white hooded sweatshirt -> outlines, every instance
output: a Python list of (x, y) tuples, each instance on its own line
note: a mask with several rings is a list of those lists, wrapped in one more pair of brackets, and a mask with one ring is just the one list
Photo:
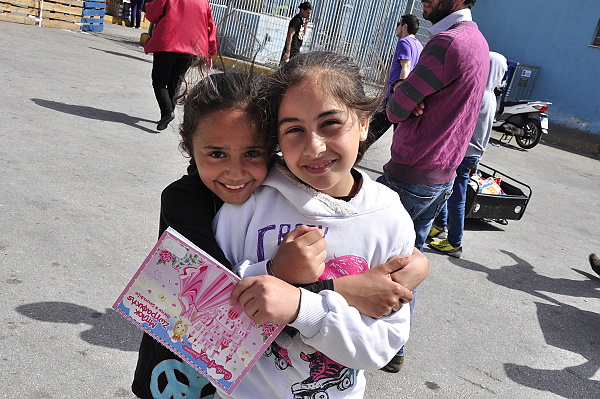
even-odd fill
[[(274, 257), (283, 237), (298, 225), (317, 226), (323, 230), (327, 241), (326, 269), (322, 278), (331, 278), (360, 273), (369, 267), (384, 263), (393, 256), (412, 253), (415, 237), (412, 221), (394, 191), (370, 179), (368, 175), (361, 172), (362, 184), (356, 195), (348, 202), (336, 199), (317, 191), (301, 182), (282, 165), (275, 165), (270, 171), (265, 181), (243, 205), (223, 205), (213, 224), (218, 243), (241, 277), (246, 277), (266, 274), (266, 261)], [(405, 306), (399, 311), (389, 316), (375, 319), (362, 315), (354, 308), (349, 306), (343, 297), (334, 291), (323, 291), (317, 294), (302, 289), (300, 310), (297, 319), (286, 328), (254, 366), (233, 393), (232, 398), (284, 398), (323, 397), (323, 391), (331, 398), (363, 398), (365, 386), (364, 369), (378, 369), (386, 365), (408, 339), (410, 327), (409, 307)], [(223, 391), (217, 391), (221, 398), (230, 398)]]

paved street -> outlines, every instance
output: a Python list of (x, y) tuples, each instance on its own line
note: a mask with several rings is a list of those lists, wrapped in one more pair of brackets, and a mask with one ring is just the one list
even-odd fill
[[(141, 332), (109, 308), (157, 240), (160, 190), (184, 173), (187, 160), (179, 153), (175, 124), (159, 134), (154, 127), (159, 114), (150, 82), (151, 60), (136, 43), (141, 31), (109, 24), (103, 33), (89, 34), (0, 22), (0, 313), (0, 398), (133, 398), (130, 388)], [(587, 258), (590, 252), (600, 253), (600, 163), (597, 155), (588, 155), (544, 143), (527, 152), (513, 145), (490, 146), (482, 162), (530, 186), (533, 193), (523, 219), (505, 225), (469, 220), (465, 234), (463, 258), (456, 259), (429, 252), (430, 274), (419, 289), (412, 332), (406, 351), (405, 369), (399, 374), (368, 372), (367, 398), (517, 398), (521, 399), (558, 398), (583, 399), (600, 397), (600, 278), (591, 271)], [(375, 176), (388, 159), (391, 136), (389, 131), (369, 152), (362, 165)]]

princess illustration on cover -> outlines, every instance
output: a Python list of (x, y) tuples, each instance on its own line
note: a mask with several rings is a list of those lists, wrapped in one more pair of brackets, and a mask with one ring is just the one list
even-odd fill
[(175, 324), (172, 331), (170, 334), (171, 338), (175, 341), (181, 341), (183, 337), (187, 335), (189, 324), (187, 324), (181, 319), (175, 323)]
[(240, 317), (243, 312), (241, 305), (231, 308), (229, 304), (230, 292), (235, 284), (227, 275), (212, 267), (204, 265), (198, 267), (185, 267), (180, 277), (180, 293), (178, 297), (181, 307), (181, 312), (173, 331), (173, 339), (183, 339), (176, 331), (185, 331), (189, 343), (193, 346), (194, 350), (212, 356), (218, 356), (225, 350), (233, 352), (237, 350), (253, 328), (253, 324), (250, 319)]

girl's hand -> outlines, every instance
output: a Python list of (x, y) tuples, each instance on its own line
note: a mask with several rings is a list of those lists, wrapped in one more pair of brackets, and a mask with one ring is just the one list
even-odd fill
[(300, 307), (301, 290), (275, 277), (266, 275), (244, 278), (235, 286), (230, 297), (230, 305), (234, 306), (239, 302), (245, 312), (255, 323), (260, 324), (270, 323), (279, 324), (288, 324), (294, 321), (298, 314)]
[(391, 273), (391, 279), (412, 291), (424, 280), (428, 273), (428, 261), (425, 255), (415, 247), (412, 255), (401, 255), (391, 259), (386, 263), (395, 263), (398, 265), (397, 270)]
[(327, 256), (325, 249), (327, 245), (326, 241), (323, 237), (323, 232), (318, 228), (302, 225), (287, 234), (280, 245), (271, 265), (273, 275), (291, 284), (297, 285), (308, 284), (315, 282), (323, 274), (325, 266), (324, 262)]
[(393, 261), (389, 261), (386, 263), (372, 268), (358, 275), (346, 276), (334, 279), (334, 289), (344, 297), (350, 306), (355, 307), (361, 314), (374, 318), (378, 318), (400, 309), (403, 303), (407, 303), (414, 298), (410, 290), (393, 281), (390, 274), (405, 266), (408, 262), (407, 257), (398, 257)]
[(413, 298), (412, 291), (424, 280), (428, 272), (428, 260), (422, 252), (415, 248), (412, 255), (402, 255), (394, 257), (384, 264), (372, 268), (359, 275), (341, 277), (334, 280), (335, 291), (343, 295), (349, 305), (355, 307), (363, 314), (370, 317), (377, 318), (398, 310)]

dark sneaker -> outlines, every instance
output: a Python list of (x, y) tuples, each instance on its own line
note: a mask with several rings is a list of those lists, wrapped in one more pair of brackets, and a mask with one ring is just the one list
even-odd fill
[(437, 251), (448, 255), (459, 259), (462, 255), (462, 246), (455, 247), (449, 243), (447, 239), (441, 241), (429, 243), (429, 246), (433, 249)]
[(595, 253), (591, 253), (589, 256), (589, 259), (590, 265), (593, 271), (600, 275), (600, 258)]
[(396, 354), (388, 364), (379, 370), (385, 371), (391, 373), (396, 373), (400, 372), (403, 366), (404, 360), (404, 354)]

